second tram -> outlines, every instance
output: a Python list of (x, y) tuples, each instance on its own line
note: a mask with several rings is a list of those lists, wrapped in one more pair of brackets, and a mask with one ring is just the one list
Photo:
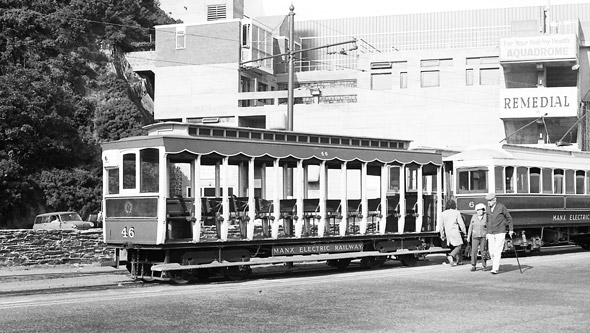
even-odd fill
[(511, 250), (511, 246), (526, 252), (537, 251), (543, 246), (575, 243), (586, 249), (590, 249), (590, 153), (549, 148), (540, 148), (505, 144), (491, 147), (483, 147), (468, 150), (445, 158), (445, 166), (453, 181), (447, 189), (456, 198), (458, 209), (465, 215), (475, 214), (475, 205), (479, 203), (487, 204), (484, 197), (488, 193), (495, 193), (499, 201), (507, 206), (513, 218), (514, 229), (518, 237), (506, 242), (506, 250)]

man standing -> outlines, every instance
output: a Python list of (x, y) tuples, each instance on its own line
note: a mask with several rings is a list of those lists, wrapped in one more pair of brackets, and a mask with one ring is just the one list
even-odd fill
[(511, 239), (514, 233), (513, 229), (512, 218), (507, 208), (502, 204), (497, 202), (495, 193), (491, 193), (485, 196), (488, 202), (489, 210), (489, 215), (487, 227), (487, 236), (488, 247), (492, 263), (492, 274), (497, 274), (499, 270), (501, 255), (504, 248), (506, 229), (507, 225)]

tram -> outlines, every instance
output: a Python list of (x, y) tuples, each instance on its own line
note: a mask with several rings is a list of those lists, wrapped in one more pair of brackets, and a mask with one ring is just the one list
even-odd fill
[(466, 222), (470, 221), (470, 216), (475, 214), (475, 205), (479, 203), (487, 204), (484, 196), (488, 193), (495, 193), (498, 201), (504, 204), (509, 210), (513, 218), (515, 237), (505, 243), (505, 251), (512, 251), (512, 247), (525, 252), (539, 251), (542, 246), (577, 244), (586, 249), (590, 249), (590, 153), (552, 148), (544, 148), (504, 144), (500, 145), (474, 148), (444, 158), (446, 171), (446, 179), (452, 179), (446, 191), (457, 199), (457, 207), (464, 215)]
[(104, 243), (115, 248), (133, 276), (178, 282), (221, 274), (233, 279), (245, 279), (254, 265), (288, 264), (309, 261), (325, 261), (330, 265), (343, 269), (356, 259), (365, 268), (379, 267), (388, 259), (400, 260), (404, 265), (413, 265), (420, 257), (430, 253), (447, 251), (441, 247), (435, 225), (442, 208), (442, 157), (439, 153), (408, 150), (410, 141), (361, 137), (326, 135), (172, 122), (147, 125), (148, 135), (103, 143), (103, 179)]

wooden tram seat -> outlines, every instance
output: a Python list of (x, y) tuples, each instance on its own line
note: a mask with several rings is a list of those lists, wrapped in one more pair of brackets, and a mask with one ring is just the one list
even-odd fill
[(320, 219), (319, 212), (320, 207), (319, 204), (319, 199), (315, 198), (311, 199), (303, 199), (304, 222), (303, 231), (303, 235), (308, 236), (313, 234), (317, 234), (316, 220)]
[(270, 238), (271, 236), (270, 220), (272, 220), (273, 206), (273, 201), (260, 198), (256, 198), (257, 214), (256, 214), (258, 219), (259, 217), (262, 221), (262, 225), (263, 237)]
[(284, 232), (285, 236), (293, 236), (293, 220), (296, 214), (296, 199), (281, 199), (280, 202), (280, 213), (283, 220), (283, 224)]
[[(336, 219), (341, 218), (341, 200), (333, 199), (327, 199), (326, 202), (326, 234), (337, 234), (338, 232), (337, 228)], [(334, 222), (332, 227), (332, 221)]]
[(377, 227), (375, 223), (375, 218), (380, 217), (382, 215), (380, 211), (381, 207), (381, 199), (379, 198), (375, 198), (371, 199), (368, 199), (367, 205), (368, 207), (368, 215), (371, 219), (370, 225), (368, 226), (367, 230), (370, 231), (377, 231)]
[(359, 233), (360, 227), (356, 222), (362, 218), (362, 201), (359, 199), (347, 199), (347, 205), (348, 205), (346, 214), (347, 214), (349, 223), (347, 223), (348, 226), (352, 225), (352, 229), (347, 228), (347, 233), (355, 234)]
[(192, 239), (192, 221), (194, 221), (189, 207), (192, 207), (192, 199), (187, 199), (180, 197), (167, 199), (166, 204), (167, 228), (167, 236), (168, 240), (181, 240)]
[[(250, 210), (249, 203), (249, 197), (242, 197), (232, 196), (230, 199), (230, 208), (234, 208), (232, 211), (235, 215), (235, 219), (238, 221), (240, 233), (240, 237), (243, 239), (247, 239), (247, 226), (249, 219), (248, 214), (249, 208)], [(231, 207), (232, 205), (233, 202), (233, 207)]]

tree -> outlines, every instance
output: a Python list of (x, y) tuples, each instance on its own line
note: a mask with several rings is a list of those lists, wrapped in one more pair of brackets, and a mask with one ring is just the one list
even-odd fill
[(100, 208), (101, 173), (100, 141), (113, 140), (142, 133), (142, 126), (152, 121), (131, 99), (129, 83), (115, 73), (104, 45), (110, 45), (129, 51), (134, 45), (150, 42), (154, 24), (166, 24), (175, 22), (161, 11), (153, 0), (70, 0), (49, 2), (44, 0), (5, 0), (0, 3), (0, 203), (0, 227), (28, 226), (35, 214), (49, 210), (77, 210), (83, 216)]

